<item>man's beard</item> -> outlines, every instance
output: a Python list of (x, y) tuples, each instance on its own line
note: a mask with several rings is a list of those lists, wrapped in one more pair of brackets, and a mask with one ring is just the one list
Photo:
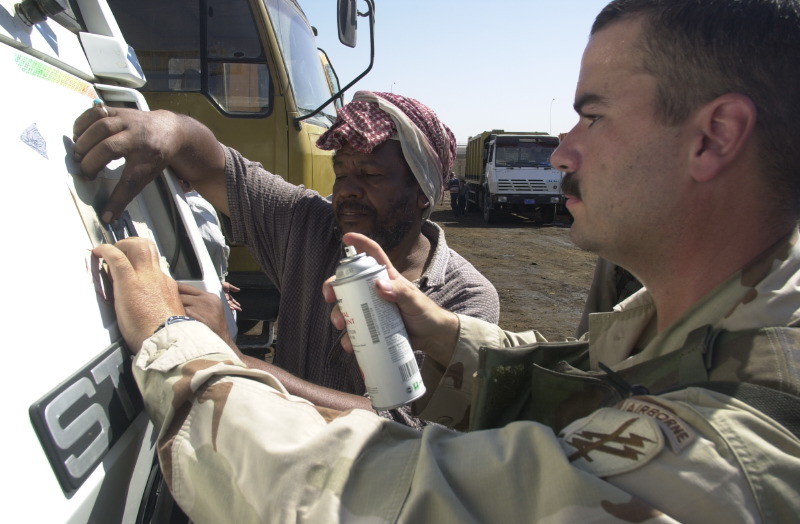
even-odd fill
[(336, 205), (335, 214), (340, 231), (343, 215), (347, 211), (353, 211), (366, 214), (372, 219), (372, 230), (364, 234), (379, 244), (384, 251), (388, 251), (399, 245), (405, 236), (411, 229), (415, 221), (411, 198), (405, 197), (385, 213), (383, 219), (379, 218), (375, 209), (369, 205), (354, 201), (346, 201)]

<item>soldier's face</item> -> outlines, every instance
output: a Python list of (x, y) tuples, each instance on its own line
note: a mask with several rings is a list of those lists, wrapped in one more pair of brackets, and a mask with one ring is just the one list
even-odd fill
[(680, 126), (667, 126), (659, 120), (655, 108), (657, 85), (655, 77), (643, 71), (641, 53), (636, 45), (642, 31), (640, 19), (628, 19), (614, 23), (593, 35), (584, 53), (575, 98), (575, 108), (579, 115), (579, 122), (568, 134), (551, 157), (552, 165), (566, 173), (562, 188), (568, 199), (566, 204), (574, 219), (570, 236), (577, 245), (631, 269), (647, 254), (653, 255), (655, 246), (682, 217), (675, 215), (689, 183), (682, 147), (682, 130)]

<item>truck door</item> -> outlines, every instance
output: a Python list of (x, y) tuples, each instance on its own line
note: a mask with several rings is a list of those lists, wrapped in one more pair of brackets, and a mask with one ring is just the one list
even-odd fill
[(486, 188), (489, 193), (496, 193), (496, 180), (494, 176), (495, 158), (495, 141), (489, 143), (487, 151), (485, 167), (485, 180)]
[[(302, 184), (325, 195), (331, 192), (334, 178), (330, 152), (315, 148), (316, 139), (335, 121), (335, 109), (332, 104), (315, 116), (295, 125), (294, 118), (310, 113), (331, 96), (311, 27), (295, 1), (283, 0), (109, 0), (123, 33), (136, 51), (148, 80), (141, 90), (152, 109), (165, 109), (191, 116), (209, 127), (220, 141), (293, 183)], [(229, 282), (242, 290), (235, 296), (242, 305), (239, 346), (260, 351), (272, 342), (271, 327), (257, 328), (255, 337), (245, 338), (254, 325), (274, 321), (278, 313), (278, 294), (273, 283), (267, 279), (244, 246), (231, 246)]]
[(333, 181), (330, 153), (314, 148), (315, 139), (335, 121), (335, 110), (332, 105), (312, 119), (296, 127), (292, 119), (312, 110), (331, 96), (311, 28), (298, 6), (290, 0), (138, 0), (109, 0), (109, 4), (118, 20), (123, 34), (136, 51), (148, 80), (142, 90), (151, 109), (166, 109), (192, 116), (210, 128), (221, 142), (235, 148), (248, 158), (261, 163), (267, 169), (296, 184), (303, 184), (324, 194), (330, 191)]

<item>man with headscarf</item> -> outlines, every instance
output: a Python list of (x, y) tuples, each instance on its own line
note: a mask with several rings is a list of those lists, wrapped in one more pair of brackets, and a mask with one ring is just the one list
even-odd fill
[[(394, 266), (436, 302), (448, 310), (496, 323), (499, 316), (499, 300), (493, 285), (468, 262), (446, 246), (442, 229), (428, 219), (441, 194), (456, 155), (456, 141), (450, 129), (423, 103), (396, 94), (361, 91), (341, 110), (333, 127), (318, 139), (319, 148), (336, 151), (334, 158), (335, 183), (330, 201), (305, 187), (292, 185), (230, 148), (222, 146), (205, 126), (186, 116), (163, 111), (147, 112), (108, 107), (109, 116), (90, 109), (75, 122), (76, 155), (85, 173), (91, 176), (121, 152), (128, 162), (117, 190), (141, 189), (168, 165), (222, 213), (230, 241), (245, 244), (280, 291), (279, 324), (274, 367), (259, 359), (244, 357), (250, 366), (266, 369), (280, 378), (291, 392), (324, 406), (342, 409), (357, 407), (370, 409), (362, 376), (354, 356), (343, 351), (339, 342), (342, 334), (329, 323), (331, 306), (325, 303), (320, 292), (324, 280), (332, 274), (343, 255), (341, 234), (358, 231), (375, 239), (389, 255)], [(226, 329), (208, 314), (208, 305), (219, 298), (184, 285), (181, 289), (188, 314), (217, 326), (217, 332), (223, 337)], [(411, 425), (416, 423), (404, 410), (389, 415)]]

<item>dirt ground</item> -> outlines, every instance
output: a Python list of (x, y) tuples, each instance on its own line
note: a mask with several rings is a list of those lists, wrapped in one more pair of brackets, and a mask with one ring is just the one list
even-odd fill
[(522, 331), (534, 328), (539, 330), (552, 342), (574, 335), (591, 282), (596, 256), (578, 249), (569, 239), (569, 217), (558, 215), (554, 223), (547, 225), (540, 224), (532, 218), (513, 215), (498, 225), (487, 225), (478, 211), (456, 219), (450, 209), (448, 196), (435, 210), (431, 218), (444, 229), (448, 245), (468, 260), (493, 283), (499, 294), (501, 306), (500, 325), (509, 331)]

